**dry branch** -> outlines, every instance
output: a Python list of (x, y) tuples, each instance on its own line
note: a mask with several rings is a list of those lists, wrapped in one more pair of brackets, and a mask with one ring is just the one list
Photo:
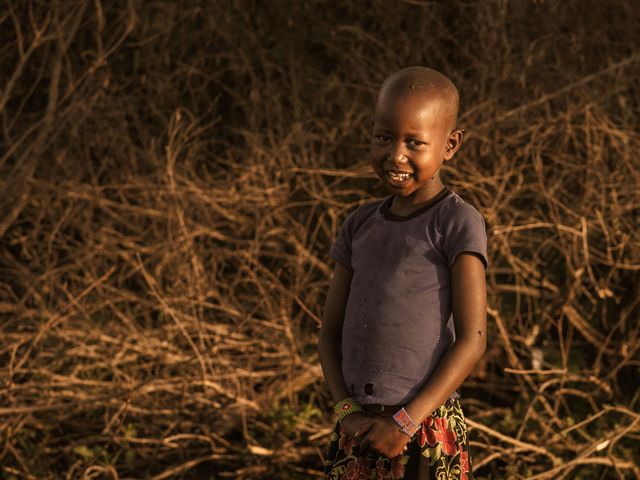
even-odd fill
[(639, 478), (640, 271), (640, 132), (638, 128), (640, 13), (627, 1), (503, 2), (374, 2), (367, 11), (348, 1), (327, 6), (308, 2), (171, 2), (54, 0), (49, 2), (7, 0), (0, 11), (0, 264), (0, 475), (9, 478), (319, 478), (333, 419), (315, 348), (322, 307), (332, 269), (329, 247), (348, 211), (382, 193), (366, 159), (372, 103), (378, 83), (392, 70), (411, 64), (428, 64), (449, 74), (463, 93), (462, 123), (468, 132), (462, 151), (444, 170), (447, 183), (485, 215), (489, 239), (489, 351), (463, 389), (477, 478)]

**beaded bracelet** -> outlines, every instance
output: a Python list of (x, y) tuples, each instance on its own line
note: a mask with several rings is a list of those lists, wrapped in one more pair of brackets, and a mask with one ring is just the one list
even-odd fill
[(392, 418), (400, 428), (401, 431), (411, 438), (417, 433), (420, 427), (416, 424), (403, 407), (399, 411), (394, 414)]
[(343, 418), (353, 413), (360, 412), (364, 411), (362, 407), (359, 403), (355, 401), (353, 397), (347, 397), (339, 402), (335, 405), (334, 410), (337, 415), (339, 421), (341, 422)]

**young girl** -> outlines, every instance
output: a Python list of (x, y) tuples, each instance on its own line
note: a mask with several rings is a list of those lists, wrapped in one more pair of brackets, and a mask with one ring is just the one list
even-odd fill
[(442, 163), (452, 158), (462, 144), (463, 132), (456, 127), (459, 96), (454, 84), (441, 73), (422, 67), (411, 67), (395, 73), (384, 82), (377, 97), (369, 160), (391, 196), (362, 206), (348, 216), (330, 252), (337, 263), (326, 301), (318, 347), (324, 376), (334, 401), (338, 419), (326, 460), (325, 471), (328, 479), (472, 479), (466, 427), (456, 389), (472, 370), (486, 349), (486, 233), (481, 214), (444, 186), (439, 174)]

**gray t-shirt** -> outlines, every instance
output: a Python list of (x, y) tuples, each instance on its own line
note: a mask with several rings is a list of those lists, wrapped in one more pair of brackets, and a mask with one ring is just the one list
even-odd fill
[(388, 405), (406, 404), (414, 397), (429, 377), (443, 354), (455, 340), (450, 301), (450, 268), (459, 253), (468, 252), (477, 253), (487, 267), (485, 223), (482, 216), (455, 193), (445, 190), (431, 202), (409, 216), (400, 217), (390, 212), (391, 197), (361, 206), (347, 217), (330, 252), (335, 260), (354, 271), (344, 319), (342, 337), (342, 371), (348, 389), (359, 403), (376, 403)]

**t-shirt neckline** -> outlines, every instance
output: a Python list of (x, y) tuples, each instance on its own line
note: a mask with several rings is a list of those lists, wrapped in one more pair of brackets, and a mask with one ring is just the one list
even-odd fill
[(383, 203), (380, 208), (380, 212), (385, 219), (387, 220), (400, 222), (410, 220), (428, 211), (445, 198), (451, 191), (444, 187), (437, 195), (426, 204), (421, 207), (410, 214), (405, 216), (394, 214), (390, 209), (393, 197), (393, 195), (389, 196)]

